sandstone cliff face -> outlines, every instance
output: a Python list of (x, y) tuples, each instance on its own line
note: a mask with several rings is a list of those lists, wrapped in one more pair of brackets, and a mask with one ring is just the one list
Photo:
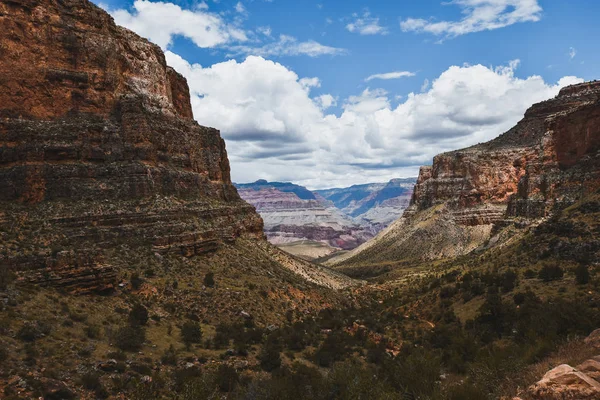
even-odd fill
[(600, 186), (600, 82), (590, 82), (564, 88), (556, 98), (532, 106), (514, 128), (490, 142), (436, 156), (431, 167), (422, 167), (414, 191), (410, 206), (402, 218), (376, 238), (344, 258), (350, 262), (409, 259), (424, 260), (461, 255), (471, 251), (484, 244), (502, 227), (517, 221), (521, 226), (550, 215), (555, 210), (568, 206), (584, 195), (596, 191)]
[(262, 238), (262, 221), (251, 206), (241, 200), (231, 182), (225, 144), (217, 130), (200, 126), (193, 120), (187, 84), (184, 78), (166, 65), (164, 55), (157, 46), (116, 25), (108, 14), (85, 0), (14, 0), (0, 2), (0, 212), (0, 265), (17, 271), (23, 279), (80, 290), (110, 289), (116, 277), (115, 265), (124, 261), (114, 253), (132, 251), (141, 257), (173, 253), (189, 256), (215, 251), (221, 244), (239, 237)]
[(241, 197), (254, 206), (264, 220), (264, 230), (267, 237), (272, 244), (280, 245), (302, 241), (321, 242), (331, 247), (332, 252), (334, 248), (351, 249), (373, 237), (372, 231), (368, 228), (363, 227), (349, 217), (344, 215), (336, 208), (319, 199), (309, 191), (296, 193), (283, 191), (291, 188), (276, 188), (278, 183), (274, 183), (275, 186), (269, 187), (267, 183), (252, 186), (252, 184), (240, 185), (239, 192)]

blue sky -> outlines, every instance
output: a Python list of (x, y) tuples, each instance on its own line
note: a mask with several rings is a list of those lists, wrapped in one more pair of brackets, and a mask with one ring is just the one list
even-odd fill
[(290, 180), (315, 188), (385, 180), (393, 177), (417, 175), (419, 165), (430, 163), (434, 154), (491, 139), (512, 126), (532, 103), (554, 96), (563, 85), (597, 78), (600, 55), (594, 42), (600, 33), (598, 22), (600, 2), (589, 0), (441, 0), (397, 1), (321, 0), (173, 1), (167, 2), (104, 0), (99, 4), (113, 15), (116, 21), (159, 44), (166, 52), (168, 62), (189, 79), (195, 116), (199, 123), (218, 127), (226, 139), (235, 181), (249, 181), (257, 179)]

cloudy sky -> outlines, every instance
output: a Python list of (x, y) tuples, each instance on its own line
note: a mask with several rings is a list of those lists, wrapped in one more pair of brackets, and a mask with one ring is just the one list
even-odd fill
[(599, 77), (600, 53), (594, 40), (600, 33), (597, 17), (600, 6), (596, 0), (394, 0), (219, 0), (162, 2), (143, 0), (102, 0), (97, 3), (111, 13), (116, 21), (163, 47), (169, 64), (189, 79), (195, 118), (199, 123), (220, 129), (226, 141), (235, 182), (247, 182), (259, 179), (292, 181), (314, 189), (416, 176), (420, 165), (429, 164), (435, 154), (490, 140), (514, 125), (531, 104), (554, 96), (562, 86)]

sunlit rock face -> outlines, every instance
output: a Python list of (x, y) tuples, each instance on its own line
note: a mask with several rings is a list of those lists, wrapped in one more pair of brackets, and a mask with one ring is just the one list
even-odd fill
[(468, 253), (480, 247), (500, 243), (510, 235), (496, 236), (506, 226), (521, 228), (572, 204), (585, 195), (600, 189), (600, 82), (589, 82), (563, 88), (555, 98), (532, 106), (516, 126), (492, 141), (467, 148), (438, 155), (433, 159), (433, 165), (421, 168), (410, 205), (401, 218), (371, 241), (335, 262), (342, 263), (371, 263), (394, 260), (416, 261), (452, 257)]
[(241, 200), (231, 182), (225, 143), (217, 130), (201, 126), (193, 121), (187, 81), (167, 65), (162, 50), (126, 29), (116, 26), (108, 14), (85, 0), (15, 0), (0, 3), (0, 266), (16, 270), (25, 279), (82, 291), (111, 289), (116, 275), (114, 266), (123, 260), (114, 254), (117, 249), (126, 247), (141, 258), (173, 252), (188, 256), (214, 251), (224, 242), (240, 237), (263, 238), (262, 221), (251, 205)]

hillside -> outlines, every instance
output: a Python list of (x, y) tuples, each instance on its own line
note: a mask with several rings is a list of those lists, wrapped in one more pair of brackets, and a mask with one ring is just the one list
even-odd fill
[(490, 142), (436, 156), (432, 167), (422, 167), (409, 208), (401, 218), (372, 240), (352, 252), (329, 262), (348, 265), (363, 265), (390, 262), (419, 262), (461, 256), (483, 246), (500, 245), (506, 240), (523, 235), (522, 229), (573, 203), (586, 194), (593, 193), (600, 184), (597, 152), (600, 147), (600, 105), (600, 82), (590, 82), (562, 89), (556, 98), (532, 106), (517, 126)]
[[(191, 329), (193, 335), (178, 357), (218, 359), (210, 346), (198, 351), (190, 347), (204, 331), (203, 340), (211, 340), (218, 325), (248, 320), (261, 329), (285, 320), (285, 312), (312, 313), (343, 300), (339, 290), (358, 284), (347, 277), (297, 259), (269, 245), (264, 238), (262, 220), (253, 207), (241, 200), (232, 183), (225, 144), (218, 130), (201, 126), (193, 120), (187, 81), (167, 65), (159, 47), (118, 26), (107, 13), (86, 0), (21, 0), (0, 2), (0, 258), (0, 333), (1, 355), (0, 392), (11, 398), (63, 398), (88, 397), (91, 388), (80, 380), (98, 370), (97, 361), (126, 365), (128, 380), (142, 377), (131, 365), (143, 365), (145, 371), (160, 363), (160, 358)], [(99, 385), (117, 393), (130, 390), (125, 380), (117, 385), (107, 377)]]
[(236, 184), (240, 196), (249, 203), (254, 206), (264, 221), (264, 232), (270, 242), (288, 251), (308, 259), (312, 259), (325, 256), (341, 249), (351, 250), (375, 235), (370, 226), (362, 226), (355, 220), (343, 213), (317, 194), (313, 193), (301, 186), (290, 183), (270, 182), (260, 180), (254, 183), (246, 184)]
[[(515, 128), (487, 143), (438, 155), (431, 166), (422, 168), (414, 189), (409, 179), (314, 192), (290, 183), (232, 184), (226, 147), (219, 131), (194, 122), (187, 80), (167, 65), (161, 48), (115, 24), (111, 16), (87, 0), (0, 0), (0, 399), (22, 399), (333, 400), (486, 400), (600, 399), (600, 187), (600, 81), (565, 87), (556, 98), (532, 106)], [(321, 257), (335, 247), (354, 246), (405, 206), (410, 192), (410, 205), (400, 219), (347, 255), (333, 258), (335, 269), (313, 264), (268, 243), (267, 237), (304, 256)]]
[(292, 183), (259, 181), (245, 184), (235, 184), (241, 197), (255, 207), (264, 221), (264, 230), (268, 240), (286, 251), (309, 260), (326, 257), (340, 250), (351, 250), (370, 239), (377, 233), (399, 218), (408, 206), (415, 179), (393, 179), (389, 183), (357, 185), (351, 187), (312, 191)]

